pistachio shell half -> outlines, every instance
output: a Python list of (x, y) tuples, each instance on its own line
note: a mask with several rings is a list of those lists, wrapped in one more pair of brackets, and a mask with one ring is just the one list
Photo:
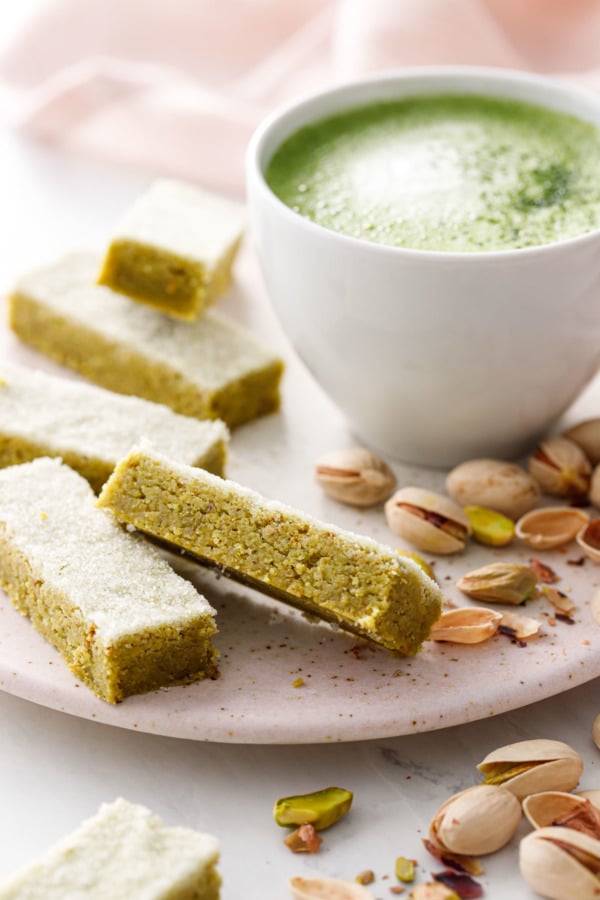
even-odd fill
[(576, 537), (577, 542), (587, 556), (595, 561), (600, 562), (600, 518), (589, 520), (578, 533)]
[(519, 800), (531, 794), (551, 790), (568, 792), (575, 788), (583, 770), (583, 760), (575, 750), (563, 742), (543, 739), (538, 739), (519, 742), (499, 748), (486, 756), (477, 766), (478, 770), (484, 774), (484, 783), (502, 785), (513, 793)]
[(516, 524), (516, 535), (529, 546), (537, 550), (544, 550), (559, 547), (575, 539), (576, 535), (589, 520), (589, 515), (583, 510), (573, 507), (547, 507), (531, 511), (520, 518)]
[(549, 826), (560, 826), (570, 828), (600, 839), (600, 812), (588, 798), (570, 793), (557, 791), (547, 791), (530, 795), (524, 799), (522, 805), (525, 815), (532, 826), (536, 829)]
[(386, 499), (392, 493), (397, 483), (395, 475), (391, 469), (384, 461), (365, 448), (350, 448), (325, 454), (318, 459), (315, 465), (315, 479), (327, 495), (343, 503), (354, 506), (363, 507), (374, 505)]
[(591, 464), (583, 451), (575, 442), (564, 437), (554, 437), (542, 442), (530, 458), (528, 464), (530, 473), (536, 480), (544, 492), (560, 496), (578, 496), (587, 494), (590, 485), (591, 469)]
[(597, 464), (593, 471), (590, 484), (589, 495), (589, 500), (595, 507), (600, 508), (600, 464)]
[(297, 900), (372, 900), (372, 895), (366, 888), (358, 883), (331, 878), (305, 878), (297, 876), (290, 879), (289, 886), (293, 897)]
[(496, 562), (472, 571), (461, 577), (457, 583), (457, 588), (467, 595), (476, 599), (492, 602), (500, 602), (517, 605), (523, 603), (532, 596), (538, 582), (538, 577), (531, 567), (524, 564)]
[(483, 642), (496, 633), (503, 616), (498, 612), (480, 607), (462, 607), (445, 611), (433, 626), (430, 632), (429, 639), (434, 641), (467, 644), (474, 644)]
[(449, 498), (443, 495), (417, 487), (404, 487), (393, 495), (385, 505), (385, 513), (390, 528), (398, 535), (419, 549), (438, 554), (450, 554), (463, 550), (471, 532), (471, 526), (468, 518), (460, 507)]
[(469, 460), (452, 469), (446, 478), (446, 488), (450, 496), (462, 506), (480, 506), (495, 510), (514, 520), (536, 506), (540, 498), (540, 489), (536, 481), (521, 466), (505, 461), (485, 458)]
[(585, 834), (567, 828), (547, 827), (536, 830), (521, 840), (519, 852), (519, 863), (521, 874), (528, 885), (544, 897), (554, 900), (596, 900), (600, 894), (600, 841)]
[(445, 801), (435, 814), (430, 824), (429, 837), (433, 844), (439, 848), (458, 855), (477, 856), (492, 853), (504, 846), (512, 837), (521, 819), (521, 808), (518, 801), (511, 792), (502, 787), (480, 784), (462, 791)]
[(563, 433), (563, 436), (575, 442), (584, 452), (593, 465), (600, 463), (600, 418), (594, 418), (582, 422), (570, 428)]

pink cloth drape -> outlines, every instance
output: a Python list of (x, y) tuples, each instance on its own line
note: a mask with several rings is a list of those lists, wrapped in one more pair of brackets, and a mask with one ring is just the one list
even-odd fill
[(365, 74), (402, 66), (452, 63), (509, 67), (560, 75), (600, 88), (600, 0), (219, 0), (47, 0), (0, 59), (0, 83), (11, 93), (17, 126), (30, 135), (69, 149), (137, 165), (155, 173), (178, 175), (234, 194), (243, 191), (243, 155), (249, 136), (262, 117), (275, 106), (302, 93)]

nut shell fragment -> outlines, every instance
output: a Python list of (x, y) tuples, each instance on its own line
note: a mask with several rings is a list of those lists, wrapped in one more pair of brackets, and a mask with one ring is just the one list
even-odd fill
[(540, 488), (532, 476), (518, 465), (505, 461), (485, 458), (469, 460), (452, 469), (446, 478), (446, 488), (450, 496), (462, 506), (480, 506), (495, 510), (514, 520), (535, 507), (540, 499)]
[(538, 575), (526, 564), (497, 562), (481, 567), (462, 576), (457, 583), (457, 587), (466, 595), (480, 600), (518, 605), (531, 598), (538, 583)]
[(490, 753), (477, 765), (477, 769), (484, 774), (485, 783), (502, 785), (513, 793), (518, 799), (522, 799), (530, 794), (553, 790), (569, 792), (575, 788), (583, 770), (583, 761), (580, 755), (566, 743), (553, 740), (538, 739), (519, 742), (501, 747)]
[(327, 495), (345, 504), (360, 507), (372, 506), (388, 498), (396, 486), (397, 481), (395, 475), (387, 463), (371, 452), (362, 448), (351, 448), (325, 454), (318, 459), (315, 466), (315, 479)]
[(555, 437), (542, 442), (528, 461), (529, 471), (532, 476), (539, 484), (542, 490), (549, 494), (561, 496), (579, 496), (587, 494), (590, 485), (591, 465), (583, 450), (573, 441), (563, 437)]
[(589, 520), (578, 533), (576, 537), (577, 542), (587, 556), (597, 562), (600, 562), (600, 518)]
[(519, 852), (519, 865), (523, 878), (534, 891), (551, 900), (596, 900), (600, 894), (600, 841), (587, 835), (566, 828), (556, 827), (545, 827), (532, 832), (521, 841)]
[(575, 539), (578, 533), (589, 520), (589, 515), (583, 510), (573, 507), (547, 507), (531, 511), (520, 518), (516, 524), (516, 535), (529, 546), (537, 550), (545, 550), (562, 546)]
[(503, 615), (495, 611), (479, 607), (460, 607), (443, 612), (432, 628), (429, 636), (430, 640), (463, 644), (472, 644), (481, 643), (496, 634)]
[(521, 819), (521, 808), (519, 802), (511, 792), (502, 787), (480, 784), (462, 791), (445, 801), (432, 818), (429, 831), (429, 837), (433, 844), (442, 850), (447, 850), (455, 854), (470, 856), (479, 856), (495, 852), (506, 844), (512, 837)]
[(372, 900), (372, 895), (365, 887), (358, 883), (346, 881), (334, 878), (305, 878), (297, 876), (290, 879), (289, 886), (293, 897), (297, 900)]
[(461, 508), (449, 498), (435, 492), (416, 487), (405, 487), (395, 493), (385, 504), (385, 513), (390, 528), (398, 535), (419, 549), (438, 554), (450, 554), (463, 551), (471, 531), (471, 526), (468, 518)]
[(510, 611), (501, 613), (500, 630), (506, 630), (518, 640), (526, 641), (537, 636), (541, 629), (541, 623), (535, 619), (528, 617)]

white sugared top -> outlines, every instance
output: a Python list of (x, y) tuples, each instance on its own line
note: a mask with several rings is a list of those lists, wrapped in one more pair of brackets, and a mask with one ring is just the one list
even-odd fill
[(239, 203), (201, 189), (193, 185), (169, 179), (158, 179), (126, 210), (118, 221), (111, 236), (112, 240), (129, 240), (144, 245), (166, 250), (178, 256), (202, 263), (208, 270), (212, 269), (227, 250), (240, 239), (245, 225), (245, 207)]
[(64, 594), (85, 620), (95, 625), (98, 635), (107, 643), (128, 635), (166, 625), (184, 625), (215, 613), (207, 601), (187, 580), (178, 576), (155, 548), (136, 536), (123, 531), (110, 514), (96, 507), (93, 491), (82, 477), (56, 459), (41, 458), (29, 463), (0, 470), (0, 533), (5, 532), (11, 545), (28, 559), (34, 576), (43, 579), (47, 588)]
[(112, 802), (103, 804), (96, 815), (82, 823), (77, 830), (63, 838), (38, 860), (12, 878), (0, 891), (0, 900), (112, 900), (163, 900), (168, 897), (192, 896), (192, 889), (202, 874), (211, 872), (218, 858), (219, 846), (217, 838), (182, 827), (168, 827), (146, 807), (119, 798)]
[(95, 283), (100, 266), (99, 258), (92, 253), (80, 252), (68, 255), (56, 263), (25, 275), (16, 286), (16, 291), (41, 303), (66, 320), (74, 321), (109, 340), (171, 368), (204, 389), (215, 389), (277, 361), (276, 355), (246, 331), (230, 323), (212, 311), (207, 312), (193, 323), (176, 320)]
[(137, 442), (144, 439), (164, 453), (192, 465), (217, 443), (228, 440), (228, 429), (222, 421), (201, 421), (177, 414), (168, 407), (133, 396), (125, 396), (79, 381), (69, 380), (42, 372), (0, 362), (0, 434), (16, 437), (44, 447), (56, 454), (71, 452), (102, 460), (114, 465)]

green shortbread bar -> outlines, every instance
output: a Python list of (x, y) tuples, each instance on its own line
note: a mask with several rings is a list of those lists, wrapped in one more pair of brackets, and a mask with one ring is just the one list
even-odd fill
[(391, 650), (410, 655), (416, 653), (442, 611), (440, 588), (411, 560), (370, 539), (318, 521), (279, 502), (266, 499), (250, 489), (167, 459), (149, 448), (136, 447), (117, 466), (100, 494), (98, 505), (110, 509), (120, 522), (130, 524), (151, 536), (183, 550), (239, 580), (292, 605), (356, 633)]
[(86, 820), (74, 831), (61, 839), (36, 861), (16, 874), (0, 888), (0, 900), (123, 900), (218, 900), (221, 879), (216, 867), (219, 856), (219, 843), (216, 837), (187, 828), (168, 826), (146, 807), (119, 798), (111, 803), (103, 804), (94, 816)]
[(191, 465), (203, 467), (219, 475), (223, 474), (228, 438), (228, 428), (220, 421), (201, 421), (176, 414), (168, 407), (132, 396), (124, 396), (84, 382), (69, 380), (37, 371), (0, 362), (0, 467), (22, 463), (41, 456), (59, 457), (86, 478), (97, 493), (119, 460), (133, 445), (144, 439), (161, 451)]
[(117, 223), (98, 276), (98, 282), (167, 314), (190, 321), (195, 320), (230, 284), (233, 263), (245, 226), (245, 210), (242, 205), (189, 184), (172, 180), (162, 179), (155, 182), (124, 213)]
[(186, 580), (177, 575), (154, 546), (122, 529), (111, 515), (95, 506), (96, 497), (86, 479), (56, 459), (40, 458), (30, 462), (0, 470), (0, 584), (20, 612), (29, 617), (38, 631), (59, 650), (72, 672), (103, 700), (115, 703), (132, 694), (142, 693), (172, 684), (186, 683), (216, 674), (216, 654), (210, 639), (215, 632), (214, 611), (205, 598)]
[(230, 427), (278, 409), (280, 402), (279, 385), (284, 365), (280, 359), (251, 335), (212, 312), (206, 313), (195, 323), (184, 323), (129, 300), (125, 296), (94, 283), (99, 261), (95, 254), (74, 253), (54, 264), (22, 277), (9, 299), (9, 321), (12, 328), (23, 341), (54, 360), (73, 369), (104, 387), (123, 394), (132, 394), (169, 406), (178, 413), (201, 419), (223, 419)]

